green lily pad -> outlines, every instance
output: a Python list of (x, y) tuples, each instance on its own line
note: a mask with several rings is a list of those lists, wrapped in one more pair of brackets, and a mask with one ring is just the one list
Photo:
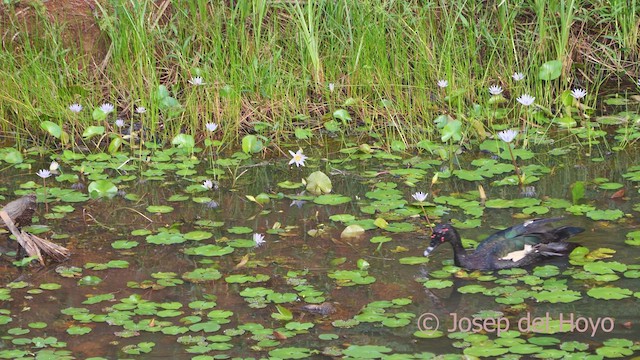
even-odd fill
[(587, 212), (585, 215), (593, 220), (616, 220), (621, 218), (625, 215), (623, 214), (625, 213), (620, 210), (617, 209), (613, 210), (592, 210)]
[(302, 359), (311, 357), (316, 351), (308, 348), (296, 347), (284, 347), (269, 351), (269, 356), (280, 359)]
[(327, 175), (320, 171), (316, 171), (309, 175), (306, 180), (307, 184), (305, 189), (311, 193), (311, 194), (316, 195), (326, 194), (330, 193), (332, 189), (332, 185), (331, 181)]
[(208, 239), (212, 237), (213, 235), (212, 233), (204, 231), (192, 231), (185, 234), (184, 233), (184, 238), (187, 240), (200, 241)]
[(90, 183), (87, 189), (92, 198), (100, 198), (105, 197), (110, 198), (116, 195), (119, 189), (110, 181), (106, 180), (98, 180)]
[(632, 291), (628, 289), (616, 287), (595, 287), (590, 289), (587, 293), (590, 296), (597, 299), (612, 300), (617, 300), (626, 298), (634, 294)]
[(315, 198), (314, 201), (316, 204), (325, 205), (337, 205), (347, 203), (351, 201), (351, 198), (343, 195), (333, 194), (324, 194), (326, 195), (321, 195)]
[(172, 212), (174, 209), (173, 207), (165, 205), (151, 205), (146, 208), (146, 211), (152, 213), (159, 213), (159, 214)]

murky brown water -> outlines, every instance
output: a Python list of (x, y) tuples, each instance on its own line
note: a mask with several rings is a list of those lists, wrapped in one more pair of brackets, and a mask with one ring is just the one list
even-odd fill
[[(25, 328), (33, 321), (44, 321), (49, 325), (43, 330), (34, 329), (24, 337), (54, 336), (79, 358), (98, 356), (113, 358), (124, 355), (119, 351), (123, 346), (148, 341), (158, 343), (148, 357), (189, 358), (184, 346), (176, 343), (177, 336), (141, 331), (139, 336), (127, 339), (115, 336), (122, 328), (101, 322), (85, 324), (93, 329), (89, 335), (71, 336), (65, 333), (70, 324), (80, 324), (59, 311), (71, 307), (86, 307), (94, 314), (105, 314), (116, 302), (81, 305), (89, 296), (113, 292), (117, 301), (136, 293), (148, 301), (182, 303), (183, 315), (175, 317), (135, 316), (137, 320), (171, 321), (179, 326), (179, 319), (193, 312), (186, 306), (189, 302), (215, 295), (218, 309), (230, 310), (234, 314), (218, 333), (248, 323), (258, 323), (275, 330), (285, 324), (270, 317), (276, 310), (272, 303), (263, 309), (251, 309), (240, 293), (244, 288), (262, 286), (280, 292), (292, 292), (292, 286), (287, 283), (287, 271), (308, 269), (304, 278), (336, 306), (337, 312), (325, 317), (298, 311), (303, 302), (282, 304), (294, 311), (294, 321), (316, 323), (309, 332), (282, 341), (283, 346), (298, 346), (319, 349), (329, 345), (374, 344), (389, 346), (396, 352), (416, 353), (424, 351), (439, 353), (461, 353), (447, 340), (420, 340), (411, 335), (418, 329), (415, 320), (423, 313), (434, 313), (448, 329), (454, 325), (452, 316), (470, 316), (484, 310), (501, 311), (514, 322), (526, 316), (557, 319), (560, 315), (595, 318), (613, 317), (616, 328), (611, 332), (597, 332), (594, 337), (579, 331), (556, 335), (561, 341), (576, 340), (599, 346), (602, 340), (614, 337), (637, 339), (640, 329), (640, 311), (634, 298), (606, 301), (593, 299), (584, 294), (594, 283), (559, 274), (557, 278), (566, 279), (568, 287), (583, 292), (583, 299), (569, 304), (536, 303), (529, 299), (522, 308), (511, 308), (481, 294), (460, 294), (455, 289), (470, 284), (498, 286), (491, 281), (453, 279), (453, 287), (431, 291), (415, 280), (441, 268), (441, 262), (452, 258), (449, 246), (440, 247), (426, 265), (399, 265), (398, 258), (422, 255), (429, 231), (419, 219), (411, 220), (418, 230), (414, 233), (391, 234), (372, 229), (361, 239), (344, 240), (339, 235), (344, 226), (329, 219), (331, 215), (344, 213), (365, 218), (370, 216), (360, 212), (358, 204), (366, 202), (363, 195), (379, 180), (401, 183), (401, 179), (389, 177), (374, 180), (360, 178), (358, 169), (333, 176), (334, 192), (361, 199), (345, 205), (323, 206), (308, 202), (300, 208), (290, 205), (290, 199), (274, 199), (262, 208), (243, 196), (273, 190), (293, 194), (297, 191), (278, 189), (277, 182), (288, 179), (295, 181), (311, 171), (295, 169), (290, 172), (280, 165), (269, 165), (252, 169), (240, 179), (236, 190), (230, 191), (226, 180), (221, 180), (221, 189), (212, 196), (221, 206), (214, 210), (188, 201), (170, 203), (175, 209), (172, 213), (160, 215), (145, 213), (148, 204), (169, 204), (165, 199), (182, 190), (186, 183), (178, 178), (165, 182), (151, 181), (134, 184), (125, 191), (141, 195), (138, 204), (119, 197), (74, 204), (76, 210), (61, 220), (45, 220), (43, 205), (39, 209), (40, 223), (50, 225), (53, 233), (70, 235), (67, 239), (56, 241), (72, 249), (73, 255), (64, 265), (83, 268), (89, 262), (102, 263), (116, 259), (129, 261), (129, 268), (98, 271), (83, 269), (83, 275), (97, 275), (104, 281), (96, 286), (77, 286), (77, 279), (61, 278), (55, 271), (55, 263), (43, 269), (17, 269), (6, 261), (0, 262), (0, 284), (21, 280), (29, 283), (28, 288), (11, 290), (12, 301), (1, 302), (1, 308), (10, 311), (13, 321), (0, 329)], [(127, 282), (153, 280), (152, 273), (173, 272), (179, 275), (205, 265), (201, 257), (185, 255), (182, 250), (192, 242), (175, 245), (153, 245), (145, 243), (144, 237), (130, 235), (132, 230), (173, 226), (183, 233), (196, 229), (195, 222), (203, 219), (225, 222), (223, 227), (209, 229), (215, 236), (200, 243), (220, 243), (233, 238), (250, 238), (252, 234), (236, 235), (224, 231), (234, 226), (246, 226), (263, 234), (277, 223), (290, 228), (283, 236), (266, 235), (266, 246), (253, 249), (238, 249), (230, 255), (208, 259), (223, 274), (223, 279), (197, 284), (190, 282), (157, 290), (128, 288)], [(634, 164), (634, 156), (621, 155), (601, 163), (592, 163), (588, 157), (554, 158), (541, 160), (554, 171), (535, 184), (538, 197), (571, 198), (569, 185), (578, 180), (588, 181), (597, 177), (619, 181), (626, 168)], [(584, 217), (567, 215), (567, 223), (585, 227), (587, 231), (573, 239), (592, 250), (605, 246), (616, 251), (612, 260), (627, 264), (638, 264), (640, 249), (623, 244), (626, 233), (639, 227), (634, 217), (616, 222), (595, 222)], [(409, 297), (413, 303), (399, 310), (414, 313), (417, 318), (409, 325), (398, 329), (363, 323), (351, 329), (334, 328), (331, 321), (352, 318), (369, 302)], [(370, 262), (369, 273), (377, 279), (373, 284), (341, 287), (326, 274), (334, 268), (354, 269), (358, 258)], [(522, 220), (512, 219), (517, 209), (485, 210), (481, 229), (461, 230), (463, 237), (480, 240), (493, 231), (489, 226), (509, 226)], [(599, 208), (615, 208), (631, 214), (638, 196), (632, 184), (626, 183), (630, 199), (611, 201), (609, 192), (588, 186), (586, 198)], [(263, 355), (271, 348), (257, 349), (250, 333), (233, 338), (234, 349), (217, 353), (247, 356)], [(256, 274), (267, 274), (271, 279), (265, 283), (227, 284), (224, 277), (233, 274)], [(442, 195), (476, 189), (474, 183), (449, 179), (436, 192)], [(517, 187), (491, 187), (487, 182), (484, 186), (489, 198), (520, 198)], [(138, 240), (140, 245), (130, 250), (114, 250), (110, 242), (120, 239)], [(394, 240), (384, 244), (380, 253), (368, 239), (383, 232)], [(45, 283), (59, 283), (62, 288), (31, 295), (29, 291)], [(638, 291), (638, 280), (621, 278), (614, 285)], [(323, 333), (339, 334), (338, 340), (320, 342), (316, 336)], [(249, 267), (234, 269), (246, 253), (251, 254)], [(33, 175), (8, 176), (15, 184), (33, 179)], [(319, 228), (327, 229), (325, 236), (311, 237), (307, 232)], [(563, 271), (576, 268), (563, 261), (554, 261)], [(385, 165), (366, 163), (367, 170), (384, 169)], [(343, 266), (331, 265), (333, 260), (345, 257)], [(8, 340), (1, 340), (2, 348), (16, 347)], [(459, 212), (452, 212), (448, 218), (463, 217)], [(415, 190), (404, 186), (407, 197)], [(404, 247), (405, 251), (393, 252), (398, 247)]]

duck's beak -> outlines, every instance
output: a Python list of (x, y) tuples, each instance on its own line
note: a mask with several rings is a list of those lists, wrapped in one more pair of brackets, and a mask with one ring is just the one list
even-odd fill
[(440, 245), (440, 240), (439, 242), (436, 238), (432, 238), (431, 242), (429, 246), (424, 252), (424, 256), (429, 256), (430, 253), (439, 245)]

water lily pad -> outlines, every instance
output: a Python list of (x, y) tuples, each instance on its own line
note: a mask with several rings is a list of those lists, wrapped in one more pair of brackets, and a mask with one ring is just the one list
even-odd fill
[(434, 280), (430, 280), (426, 281), (423, 285), (427, 288), (434, 289), (441, 289), (451, 287), (453, 284), (453, 282), (449, 280), (442, 280), (432, 279)]
[(208, 239), (212, 237), (213, 235), (212, 233), (205, 231), (192, 231), (185, 234), (184, 233), (184, 238), (187, 240), (200, 241)]
[(234, 248), (229, 246), (223, 247), (217, 245), (210, 244), (197, 247), (185, 249), (184, 253), (188, 255), (211, 256), (223, 256), (232, 253), (234, 250)]
[(393, 349), (389, 347), (377, 345), (351, 345), (343, 351), (343, 355), (348, 356), (352, 358), (365, 359), (373, 359), (382, 358), (386, 356), (385, 354), (393, 351)]
[(609, 210), (592, 210), (587, 212), (585, 215), (593, 220), (616, 220), (621, 218), (624, 216), (624, 212), (620, 210), (616, 209), (615, 210), (611, 210), (607, 209)]
[(311, 193), (311, 194), (316, 195), (326, 194), (330, 193), (332, 189), (332, 185), (331, 181), (327, 175), (320, 171), (316, 171), (309, 175), (306, 180), (307, 184), (305, 189)]
[(632, 295), (633, 293), (631, 290), (623, 288), (615, 287), (595, 287), (590, 289), (587, 293), (590, 296), (597, 299), (612, 300), (617, 300), (626, 298)]
[(533, 296), (536, 300), (540, 302), (561, 303), (567, 303), (576, 301), (581, 299), (582, 297), (581, 293), (577, 291), (567, 290), (556, 290), (552, 291), (543, 291), (533, 294)]
[(325, 205), (335, 205), (347, 203), (351, 201), (351, 198), (343, 195), (333, 194), (324, 194), (326, 195), (321, 195), (315, 198), (314, 201), (316, 204)]
[(311, 357), (316, 351), (308, 348), (296, 347), (283, 347), (285, 348), (280, 348), (269, 351), (269, 356), (280, 359), (302, 359)]
[(173, 207), (165, 205), (151, 205), (146, 208), (146, 211), (152, 213), (159, 213), (159, 214), (172, 212), (174, 209)]
[(117, 194), (118, 189), (111, 181), (105, 180), (98, 180), (90, 183), (87, 189), (92, 198), (97, 198), (106, 197), (111, 198)]
[(408, 257), (400, 258), (399, 261), (400, 264), (411, 265), (416, 265), (423, 264), (429, 262), (429, 258), (427, 257), (421, 256), (419, 257)]

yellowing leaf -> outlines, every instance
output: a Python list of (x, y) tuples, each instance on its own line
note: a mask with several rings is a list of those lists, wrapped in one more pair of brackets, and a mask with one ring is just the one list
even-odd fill
[(385, 229), (388, 225), (388, 223), (385, 219), (381, 218), (377, 218), (374, 222), (375, 223), (373, 224), (382, 229)]
[(341, 238), (345, 238), (356, 237), (361, 236), (365, 231), (363, 227), (359, 225), (350, 225), (345, 228), (341, 234)]

